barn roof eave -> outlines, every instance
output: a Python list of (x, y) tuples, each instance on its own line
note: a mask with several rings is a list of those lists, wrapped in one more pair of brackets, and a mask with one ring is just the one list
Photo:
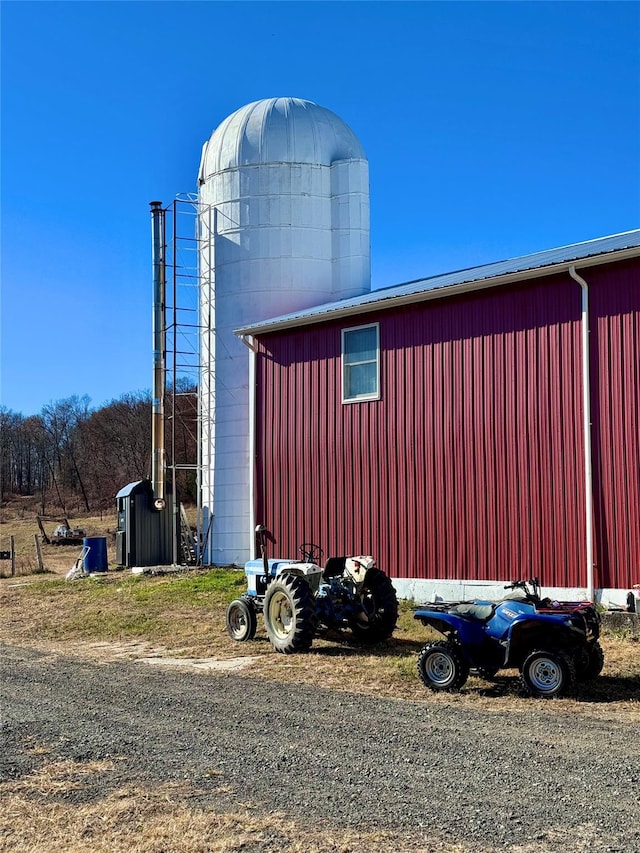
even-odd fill
[[(494, 263), (431, 277), (374, 291), (363, 296), (323, 305), (256, 323), (234, 330), (237, 336), (254, 336), (379, 311), (414, 303), (459, 295), (470, 292), (565, 272), (573, 265), (578, 269), (640, 257), (640, 229), (621, 234), (517, 258), (511, 261)], [(617, 248), (622, 242), (620, 238), (627, 238), (627, 244)], [(496, 273), (496, 268), (509, 267)], [(518, 266), (518, 261), (527, 262)]]

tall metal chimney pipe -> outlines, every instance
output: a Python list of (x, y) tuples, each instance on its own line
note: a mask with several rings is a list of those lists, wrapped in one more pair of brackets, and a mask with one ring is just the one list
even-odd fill
[(152, 221), (153, 297), (153, 398), (152, 421), (152, 483), (155, 509), (162, 510), (165, 506), (165, 484), (166, 454), (164, 428), (164, 409), (166, 385), (166, 336), (165, 313), (166, 290), (165, 239), (165, 212), (160, 201), (154, 201), (150, 203)]

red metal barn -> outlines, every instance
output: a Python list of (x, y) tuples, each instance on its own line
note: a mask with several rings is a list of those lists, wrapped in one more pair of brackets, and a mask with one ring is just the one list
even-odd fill
[[(640, 578), (640, 231), (379, 291), (238, 331), (253, 338), (254, 422), (252, 445), (255, 467), (252, 489), (256, 522), (264, 522), (276, 539), (274, 553), (293, 556), (302, 541), (319, 542), (326, 554), (371, 553), (406, 594), (427, 580), (456, 584), (503, 581), (536, 574), (545, 589), (605, 590), (609, 601)], [(588, 335), (588, 358), (583, 359), (583, 335)]]

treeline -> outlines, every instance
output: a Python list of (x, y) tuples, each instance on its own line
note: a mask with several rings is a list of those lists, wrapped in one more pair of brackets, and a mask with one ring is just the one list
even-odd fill
[[(0, 500), (4, 502), (13, 496), (33, 496), (38, 498), (38, 511), (43, 514), (102, 511), (115, 508), (115, 495), (119, 489), (130, 482), (150, 477), (152, 448), (151, 432), (152, 400), (148, 391), (125, 395), (98, 409), (91, 408), (89, 398), (75, 396), (44, 406), (39, 415), (26, 417), (0, 406)], [(193, 463), (196, 458), (196, 389), (185, 384), (176, 388), (176, 417), (175, 430), (176, 464)], [(179, 488), (182, 500), (195, 500), (195, 473), (180, 471)], [(165, 411), (172, 412), (173, 388), (168, 393)], [(167, 445), (168, 463), (172, 463)], [(166, 431), (170, 435), (171, 426), (167, 424)]]

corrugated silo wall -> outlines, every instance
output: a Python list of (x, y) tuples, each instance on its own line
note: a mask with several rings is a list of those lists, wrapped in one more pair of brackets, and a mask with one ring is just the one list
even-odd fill
[[(320, 543), (327, 554), (371, 553), (393, 577), (501, 580), (537, 573), (544, 586), (586, 587), (580, 314), (580, 287), (566, 275), (361, 316), (261, 337), (257, 372), (256, 515), (275, 535), (274, 553), (292, 557), (303, 540)], [(594, 432), (597, 586), (627, 586), (633, 580), (640, 581), (638, 418), (640, 292), (632, 264), (581, 270), (592, 286), (592, 385), (594, 420), (599, 423)], [(343, 405), (341, 401), (341, 329), (371, 322), (380, 323), (381, 400)]]

